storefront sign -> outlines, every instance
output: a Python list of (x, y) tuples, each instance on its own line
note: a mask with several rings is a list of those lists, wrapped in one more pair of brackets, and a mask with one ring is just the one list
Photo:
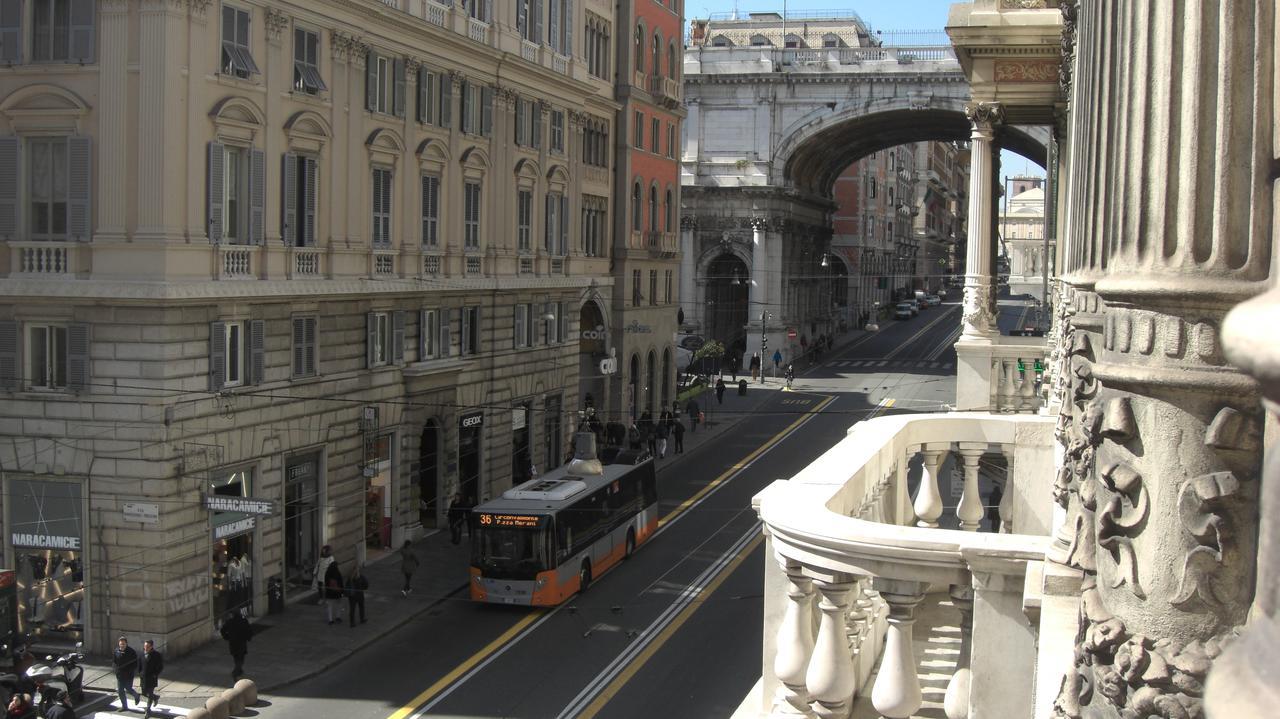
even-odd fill
[(274, 504), (271, 500), (246, 497), (239, 497), (211, 494), (205, 496), (205, 508), (212, 511), (231, 512), (254, 515), (269, 515), (274, 514)]
[(483, 413), (478, 413), (480, 412), (467, 415), (463, 415), (460, 419), (460, 428), (465, 429), (479, 427), (483, 424)]
[(523, 407), (517, 407), (512, 409), (512, 428), (514, 432), (525, 428), (527, 421), (527, 409)]
[(221, 539), (244, 533), (253, 530), (256, 522), (256, 518), (252, 516), (241, 519), (214, 527), (213, 534), (215, 540)]
[(11, 543), (16, 547), (75, 550), (80, 550), (80, 537), (53, 536), (41, 534), (23, 533), (14, 532), (11, 536)]
[(123, 503), (123, 513), (126, 521), (153, 524), (159, 523), (159, 505), (150, 503)]
[(286, 467), (286, 478), (288, 482), (304, 481), (313, 478), (316, 472), (316, 463), (314, 459), (309, 458), (295, 464), (291, 464)]
[(7, 487), (11, 525), (9, 529), (11, 546), (44, 549), (78, 550), (82, 548), (83, 526), (81, 520), (81, 484), (73, 482), (32, 480), (10, 480)]

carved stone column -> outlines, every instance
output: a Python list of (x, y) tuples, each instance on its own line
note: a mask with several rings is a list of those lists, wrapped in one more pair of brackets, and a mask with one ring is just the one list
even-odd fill
[(679, 306), (685, 309), (685, 323), (693, 322), (697, 313), (693, 310), (698, 304), (695, 282), (696, 276), (696, 242), (697, 218), (690, 216), (682, 216), (680, 220), (681, 232), (680, 287)]
[(872, 692), (872, 705), (883, 715), (892, 719), (906, 719), (921, 707), (922, 695), (912, 644), (913, 627), (916, 608), (924, 598), (925, 585), (917, 582), (902, 582), (890, 580), (876, 580), (874, 585), (889, 606), (888, 628), (880, 668)]
[(808, 713), (810, 699), (806, 686), (806, 673), (814, 648), (814, 638), (812, 628), (812, 602), (814, 593), (812, 580), (804, 575), (802, 566), (798, 562), (779, 555), (778, 560), (789, 580), (788, 599), (783, 619), (779, 627), (776, 644), (777, 649), (774, 661), (774, 674), (783, 685), (779, 690), (778, 703), (802, 713)]
[(751, 281), (749, 287), (749, 322), (759, 319), (759, 310), (768, 308), (768, 278), (766, 232), (768, 225), (767, 220), (762, 217), (753, 217), (750, 221), (752, 229), (752, 248)]
[(995, 319), (990, 309), (994, 299), (994, 285), (990, 270), (993, 254), (992, 212), (993, 174), (991, 154), (996, 126), (1003, 122), (1004, 112), (1001, 104), (980, 102), (966, 107), (965, 112), (972, 125), (971, 142), (971, 168), (967, 226), (968, 232), (964, 295), (962, 340), (988, 338), (996, 334)]
[(806, 674), (806, 686), (813, 703), (813, 711), (821, 719), (842, 719), (848, 715), (852, 696), (856, 688), (856, 676), (847, 635), (846, 615), (848, 610), (850, 593), (855, 584), (846, 577), (835, 580), (814, 580), (822, 599), (818, 604), (821, 614), (817, 638)]

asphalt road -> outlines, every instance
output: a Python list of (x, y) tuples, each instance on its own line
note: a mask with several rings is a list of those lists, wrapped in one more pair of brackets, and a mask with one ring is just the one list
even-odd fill
[(363, 652), (330, 671), (271, 698), (271, 715), (344, 719), (404, 719), (408, 717), (724, 717), (731, 714), (757, 679), (761, 669), (763, 553), (759, 522), (750, 507), (751, 497), (774, 480), (792, 475), (841, 438), (852, 423), (882, 412), (939, 410), (954, 397), (954, 337), (959, 327), (959, 307), (953, 304), (929, 309), (913, 320), (893, 323), (834, 354), (813, 368), (798, 367), (794, 392), (776, 392), (760, 410), (728, 432), (691, 453), (674, 470), (661, 472), (659, 485), (664, 523), (659, 534), (625, 563), (595, 580), (587, 592), (552, 610), (526, 610), (470, 602), (460, 593), (420, 616), (375, 650)]

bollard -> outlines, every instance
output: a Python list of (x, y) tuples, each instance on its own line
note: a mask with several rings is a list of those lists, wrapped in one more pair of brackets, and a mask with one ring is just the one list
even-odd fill
[(255, 682), (249, 679), (239, 679), (234, 686), (234, 687), (241, 692), (246, 707), (250, 707), (256, 705), (258, 701), (258, 690)]
[(210, 719), (210, 713), (204, 708), (197, 708), (190, 711), (187, 715), (187, 719)]
[(205, 707), (208, 712), (210, 719), (229, 719), (230, 714), (228, 701), (221, 696), (210, 697), (206, 702)]
[(237, 715), (244, 711), (246, 705), (244, 699), (243, 692), (239, 689), (234, 687), (226, 690), (222, 693), (222, 697), (227, 701), (229, 714), (233, 715)]

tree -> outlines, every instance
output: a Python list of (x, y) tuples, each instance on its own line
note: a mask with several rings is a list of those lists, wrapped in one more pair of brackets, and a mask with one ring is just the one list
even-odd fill
[(704, 343), (694, 354), (691, 363), (702, 369), (704, 374), (712, 374), (705, 371), (706, 362), (711, 359), (714, 363), (712, 367), (719, 368), (721, 359), (725, 353), (725, 348), (723, 344), (717, 340), (712, 339)]

